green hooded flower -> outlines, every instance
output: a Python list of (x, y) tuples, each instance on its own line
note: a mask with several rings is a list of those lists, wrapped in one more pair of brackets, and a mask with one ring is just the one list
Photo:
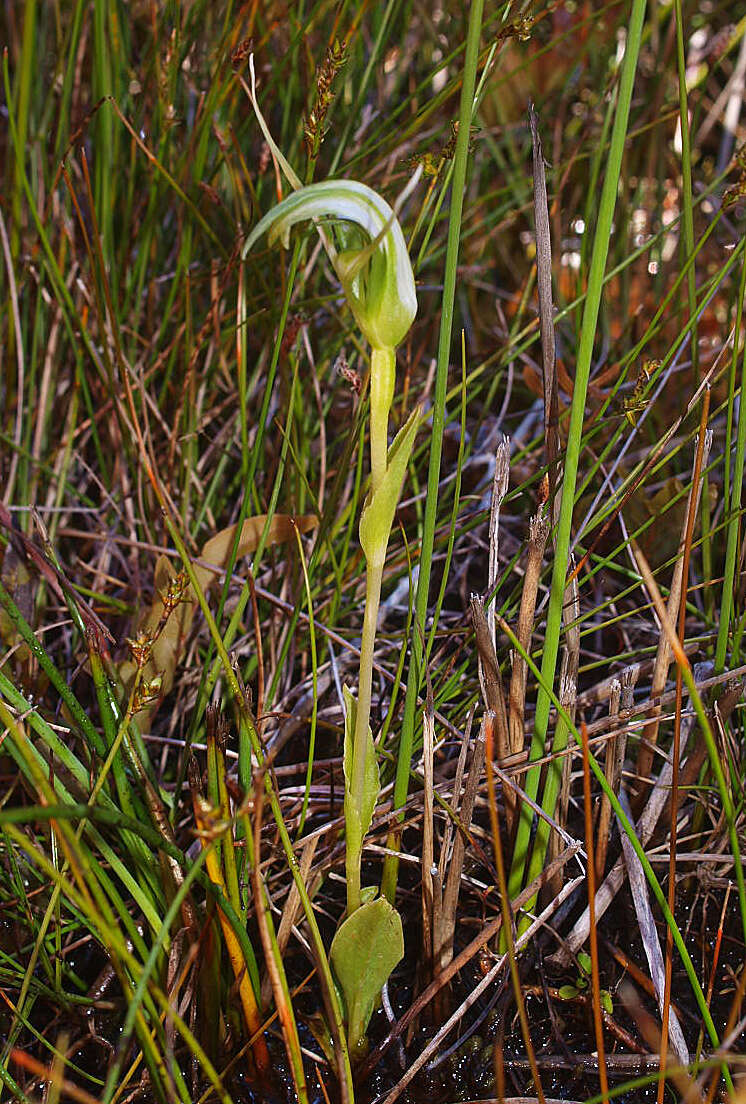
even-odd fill
[(362, 332), (374, 349), (394, 349), (405, 337), (416, 314), (417, 304), (413, 272), (402, 230), (392, 208), (372, 189), (360, 182), (331, 180), (309, 185), (294, 192), (265, 215), (253, 230), (243, 248), (244, 259), (261, 235), (268, 233), (270, 245), (280, 239), (287, 247), (291, 228), (296, 224), (309, 219), (333, 221), (338, 239), (344, 247), (339, 251), (326, 241), (330, 257), (351, 309)]

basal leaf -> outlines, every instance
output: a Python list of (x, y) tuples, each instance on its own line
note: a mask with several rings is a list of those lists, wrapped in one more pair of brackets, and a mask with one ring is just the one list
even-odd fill
[(330, 949), (330, 960), (344, 997), (347, 1014), (348, 1044), (352, 1056), (364, 1054), (367, 1044), (365, 1034), (379, 993), (404, 953), (402, 922), (398, 913), (384, 897), (363, 905), (347, 918), (336, 933)]
[(590, 957), (587, 953), (580, 951), (582, 952), (578, 952), (578, 963), (582, 972), (588, 976), (590, 976), (592, 971), (592, 961)]

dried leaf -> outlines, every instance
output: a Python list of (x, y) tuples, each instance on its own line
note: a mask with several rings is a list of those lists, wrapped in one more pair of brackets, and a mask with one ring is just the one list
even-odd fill
[[(197, 598), (190, 586), (180, 603), (172, 610), (153, 644), (151, 654), (143, 670), (143, 679), (149, 680), (161, 675), (161, 700), (173, 686), (175, 672), (197, 608)], [(222, 530), (206, 542), (194, 570), (199, 585), (205, 591), (215, 584), (227, 566), (237, 533), (237, 525)], [(139, 633), (152, 637), (166, 613), (163, 597), (177, 575), (168, 557), (161, 555), (157, 559), (154, 575), (154, 600), (139, 622)], [(268, 527), (267, 544), (281, 543), (293, 539), (296, 527), (303, 534), (318, 524), (314, 514), (294, 518), (290, 515), (274, 514)], [(267, 515), (258, 515), (244, 520), (238, 542), (237, 559), (250, 554), (257, 549), (267, 521)], [(131, 659), (119, 663), (119, 674), (127, 692), (131, 689), (137, 668)], [(153, 703), (138, 713), (136, 719), (141, 727), (148, 727), (158, 703)]]
[[(620, 834), (624, 859), (627, 868), (634, 905), (641, 937), (648, 962), (650, 973), (657, 995), (659, 1009), (662, 1015), (665, 983), (664, 961), (657, 930), (649, 899), (647, 881), (640, 861), (626, 833), (622, 829)], [(681, 1065), (687, 1066), (690, 1060), (688, 1050), (678, 1018), (674, 1009), (669, 1008), (669, 1038), (672, 1049)], [(624, 791), (620, 791), (620, 801), (627, 816), (632, 818)]]

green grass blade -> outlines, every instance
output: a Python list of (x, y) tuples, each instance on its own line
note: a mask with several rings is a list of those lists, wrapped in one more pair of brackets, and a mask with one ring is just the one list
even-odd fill
[[(546, 687), (553, 685), (562, 623), (562, 610), (569, 557), (576, 484), (582, 443), (587, 391), (614, 213), (646, 6), (645, 0), (634, 0), (629, 23), (617, 105), (599, 210), (578, 352), (562, 483), (562, 502), (554, 544), (555, 548), (550, 597), (541, 667), (542, 679), (538, 692), (534, 731), (529, 757), (536, 760), (543, 755), (549, 720), (550, 702)], [(544, 854), (535, 853), (527, 866), (529, 838), (533, 816), (529, 807), (524, 804), (521, 811), (508, 884), (511, 898), (540, 871), (544, 862)], [(537, 798), (541, 768), (530, 769), (526, 779), (526, 792), (533, 801)], [(544, 809), (551, 817), (555, 811), (553, 807)]]

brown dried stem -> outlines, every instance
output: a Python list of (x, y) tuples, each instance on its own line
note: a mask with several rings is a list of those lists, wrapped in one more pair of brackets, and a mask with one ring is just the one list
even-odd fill
[[(459, 818), (458, 829), (448, 867), (448, 873), (444, 889), (442, 911), (442, 938), (439, 955), (439, 970), (443, 969), (452, 961), (455, 931), (456, 913), (464, 861), (467, 836), (471, 822), (485, 758), (485, 738), (481, 728), (474, 743), (470, 766), (463, 797), (458, 813)], [(464, 744), (468, 745), (468, 732)]]
[[(549, 521), (538, 513), (529, 521), (529, 536), (527, 550), (527, 559), (516, 631), (516, 635), (524, 651), (529, 654), (542, 563), (549, 532)], [(527, 665), (520, 652), (516, 649), (513, 654), (513, 665), (509, 690), (509, 750), (512, 755), (524, 749), (524, 720)]]
[(604, 1104), (608, 1101), (608, 1078), (606, 1066), (601, 1010), (597, 936), (595, 918), (595, 902), (596, 882), (593, 857), (594, 853), (588, 736), (584, 722), (581, 726), (585, 834), (587, 863), (588, 904), (590, 920), (590, 944), (592, 999), (594, 1026), (599, 1065), (599, 1076), (601, 1092)]
[(434, 862), (434, 792), (433, 771), (434, 749), (434, 718), (431, 688), (428, 686), (427, 702), (423, 714), (423, 756), (424, 810), (421, 866), (422, 872), (422, 907), (423, 949), (428, 975), (434, 976), (437, 950), (434, 940), (434, 919), (433, 880), (432, 873)]
[[(595, 856), (595, 873), (597, 882), (601, 881), (605, 867), (611, 823), (611, 804), (606, 792), (601, 795)], [(621, 777), (621, 770), (626, 742), (625, 732), (612, 731), (605, 745), (605, 777), (611, 789), (616, 791)], [(609, 701), (609, 717), (612, 726), (616, 726), (621, 694), (621, 683), (615, 679), (611, 689)]]
[[(682, 586), (684, 575), (684, 556), (690, 517), (695, 517), (698, 510), (702, 487), (701, 477), (693, 474), (692, 483), (688, 499), (687, 509), (682, 531), (679, 556), (675, 565), (668, 598), (667, 609), (671, 619), (678, 615), (681, 603)], [(659, 727), (660, 705), (654, 705), (651, 710), (651, 720), (643, 730), (637, 761), (637, 773), (640, 779), (636, 810), (640, 811), (649, 787), (646, 782), (649, 778)], [(671, 648), (666, 634), (661, 631), (651, 683), (651, 698), (655, 699), (661, 695), (665, 687), (671, 660)], [(700, 469), (706, 464), (709, 446), (705, 447)], [(709, 387), (704, 390), (709, 396)]]
[(549, 480), (549, 500), (554, 501), (557, 482), (559, 446), (558, 415), (559, 408), (557, 378), (555, 368), (555, 343), (552, 292), (552, 270), (551, 237), (543, 154), (538, 129), (538, 118), (532, 104), (529, 109), (529, 121), (532, 139), (535, 230), (536, 236), (537, 274), (544, 396), (545, 453)]
[[(483, 601), (479, 596), (472, 594), (470, 602), (478, 655), (479, 676), (485, 708), (494, 715), (496, 752), (500, 765), (508, 758), (511, 752), (509, 738), (506, 706), (502, 678), (489, 630)], [(516, 805), (515, 796), (512, 792), (504, 791), (504, 797), (509, 834), (512, 829)]]
[[(683, 683), (682, 670), (679, 664), (676, 679), (676, 701), (672, 758), (671, 814), (669, 828), (669, 865), (668, 906), (673, 916), (675, 911), (677, 823)], [(671, 928), (667, 927), (660, 1058), (661, 1078), (658, 1085), (657, 1104), (662, 1104), (665, 1082), (664, 1076), (668, 1044), (668, 1030), (671, 993), (673, 938)], [(684, 642), (686, 626), (686, 604), (690, 555), (699, 493), (689, 496), (682, 562), (682, 582), (677, 633), (679, 641)], [(712, 442), (712, 432), (706, 429), (709, 413), (711, 391), (708, 386), (704, 394), (693, 476), (693, 487), (702, 488), (701, 476), (704, 463)]]
[(485, 735), (488, 802), (495, 860), (498, 876), (498, 888), (503, 921), (503, 931), (516, 1004), (523, 1038), (539, 1103), (546, 1104), (525, 1008), (518, 969), (513, 928), (513, 916), (508, 892), (493, 771), (492, 767), (493, 747), (494, 716), (488, 713), (485, 717), (483, 726)]

